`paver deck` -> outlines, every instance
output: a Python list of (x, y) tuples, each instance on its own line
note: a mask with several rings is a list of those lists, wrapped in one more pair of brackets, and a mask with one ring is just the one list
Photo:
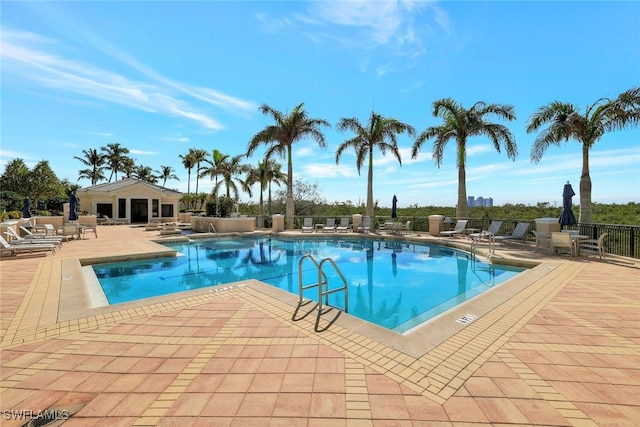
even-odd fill
[(99, 237), (69, 242), (55, 255), (0, 260), (0, 328), (1, 338), (0, 405), (3, 426), (23, 425), (40, 411), (56, 410), (66, 426), (130, 425), (237, 426), (532, 425), (557, 426), (640, 425), (640, 263), (630, 259), (585, 257), (551, 257), (520, 243), (500, 247), (499, 256), (543, 262), (543, 271), (531, 275), (528, 282), (466, 326), (445, 315), (436, 328), (428, 324), (418, 332), (396, 339), (390, 334), (371, 335), (348, 321), (331, 324), (322, 332), (314, 332), (312, 319), (292, 321), (293, 308), (290, 301), (259, 286), (227, 286), (87, 312), (60, 309), (74, 297), (73, 284), (79, 258), (97, 258), (114, 254), (130, 256), (158, 250), (157, 233), (123, 225), (98, 227)]

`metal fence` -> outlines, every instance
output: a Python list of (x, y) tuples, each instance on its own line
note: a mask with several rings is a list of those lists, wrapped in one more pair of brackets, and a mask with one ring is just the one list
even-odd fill
[[(576, 230), (581, 234), (588, 236), (593, 239), (597, 239), (602, 233), (607, 233), (604, 243), (607, 253), (632, 258), (640, 259), (640, 226), (586, 223), (580, 223), (573, 226), (564, 226), (563, 229)], [(535, 237), (532, 232), (536, 227), (536, 220), (515, 220), (505, 219), (500, 230), (500, 234), (511, 234), (518, 223), (527, 222), (530, 226), (525, 236), (525, 241), (534, 241)], [(429, 217), (423, 217), (399, 216), (394, 220), (402, 222), (411, 221), (410, 229), (417, 232), (429, 232)], [(468, 227), (486, 230), (491, 222), (492, 218), (469, 218)], [(392, 221), (391, 217), (378, 216), (373, 221), (374, 229), (386, 221)], [(325, 223), (327, 216), (314, 216), (314, 223)], [(302, 217), (295, 217), (296, 228), (300, 228)], [(453, 227), (453, 224), (445, 224), (445, 228), (449, 226)], [(331, 217), (339, 219), (340, 215)]]

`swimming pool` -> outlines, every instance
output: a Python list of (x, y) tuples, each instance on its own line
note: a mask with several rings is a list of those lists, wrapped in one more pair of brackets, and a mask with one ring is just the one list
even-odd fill
[[(322, 238), (294, 239), (275, 237), (244, 237), (228, 239), (200, 239), (189, 242), (174, 242), (164, 244), (179, 252), (181, 256), (95, 265), (93, 269), (110, 304), (116, 304), (156, 296), (250, 279), (256, 279), (297, 295), (298, 291), (298, 261), (303, 255), (310, 254), (319, 262), (325, 258), (333, 259), (349, 284), (349, 314), (397, 332), (403, 332), (515, 276), (524, 269), (492, 265), (482, 262), (466, 252), (446, 247), (419, 243), (361, 238)], [(310, 262), (302, 264), (304, 284), (317, 281), (317, 268)], [(344, 296), (342, 292), (329, 295), (329, 305), (344, 309)], [(333, 269), (326, 268), (330, 288), (340, 287), (342, 283)], [(317, 301), (317, 289), (305, 291), (305, 298)]]

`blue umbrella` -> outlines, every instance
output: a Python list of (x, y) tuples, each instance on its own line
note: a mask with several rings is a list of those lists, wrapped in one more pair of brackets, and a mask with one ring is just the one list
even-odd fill
[(571, 225), (578, 224), (572, 210), (572, 198), (575, 194), (570, 183), (568, 182), (564, 185), (563, 196), (563, 209), (558, 222), (562, 225)]
[(23, 218), (29, 218), (31, 217), (30, 210), (31, 203), (29, 197), (26, 197), (24, 200), (23, 213)]
[(69, 199), (70, 206), (69, 217), (69, 221), (74, 221), (78, 220), (77, 207), (78, 209), (78, 200), (75, 194), (71, 192)]
[(398, 202), (396, 195), (394, 195), (392, 201), (392, 211), (391, 216), (393, 219), (397, 218), (397, 200)]

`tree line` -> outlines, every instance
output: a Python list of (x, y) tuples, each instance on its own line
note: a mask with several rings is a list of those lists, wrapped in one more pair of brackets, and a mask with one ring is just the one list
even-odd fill
[[(432, 142), (432, 156), (438, 167), (442, 165), (445, 148), (450, 141), (455, 143), (458, 174), (458, 193), (455, 217), (469, 218), (466, 189), (466, 148), (469, 137), (487, 136), (498, 153), (504, 149), (509, 159), (514, 160), (518, 154), (516, 141), (508, 127), (497, 121), (512, 121), (516, 119), (515, 107), (504, 104), (490, 104), (480, 101), (467, 108), (449, 97), (432, 102), (433, 116), (442, 119), (442, 124), (430, 127), (419, 133), (410, 125), (391, 117), (385, 117), (372, 111), (365, 124), (355, 117), (341, 118), (337, 124), (338, 131), (355, 134), (338, 146), (335, 156), (336, 165), (346, 150), (353, 149), (356, 155), (356, 166), (359, 173), (366, 162), (368, 173), (365, 215), (374, 216), (373, 179), (373, 151), (377, 148), (384, 156), (388, 151), (402, 164), (397, 137), (405, 133), (415, 139), (411, 149), (411, 157), (416, 159), (427, 140)], [(323, 149), (327, 145), (322, 129), (332, 126), (325, 119), (309, 117), (302, 102), (286, 115), (266, 104), (261, 105), (260, 111), (271, 118), (273, 123), (256, 133), (247, 144), (246, 153), (232, 156), (213, 150), (210, 154), (207, 150), (191, 148), (186, 154), (178, 156), (188, 173), (187, 207), (193, 208), (201, 198), (199, 194), (199, 179), (205, 177), (215, 181), (212, 196), (217, 201), (220, 187), (226, 188), (226, 197), (238, 200), (239, 190), (251, 194), (251, 187), (257, 183), (260, 191), (259, 214), (263, 214), (263, 193), (268, 190), (268, 214), (272, 213), (272, 199), (271, 186), (286, 183), (285, 204), (286, 228), (291, 229), (294, 225), (294, 183), (292, 145), (304, 139), (311, 138)], [(574, 140), (582, 145), (582, 170), (580, 180), (579, 222), (593, 222), (593, 210), (589, 164), (589, 151), (606, 133), (637, 126), (640, 121), (640, 88), (631, 88), (614, 99), (600, 98), (581, 112), (579, 107), (569, 103), (554, 101), (537, 109), (527, 120), (527, 133), (537, 133), (530, 155), (531, 162), (539, 163), (548, 147)], [(87, 178), (94, 184), (107, 179), (105, 173), (110, 171), (108, 181), (120, 174), (165, 186), (169, 179), (178, 179), (171, 166), (161, 166), (159, 171), (137, 164), (128, 156), (129, 150), (117, 143), (96, 149), (83, 150), (83, 157), (73, 157), (87, 167), (79, 171), (79, 179)], [(265, 155), (256, 167), (241, 163), (244, 157), (250, 157), (260, 146), (265, 146)], [(195, 168), (195, 194), (191, 195), (191, 173)], [(286, 173), (276, 161), (276, 157), (286, 159)]]

